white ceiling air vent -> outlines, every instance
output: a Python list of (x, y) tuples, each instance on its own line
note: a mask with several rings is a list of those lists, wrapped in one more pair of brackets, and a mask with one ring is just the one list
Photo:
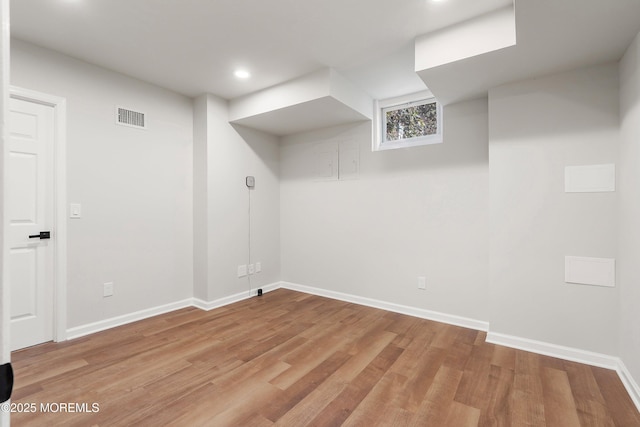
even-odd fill
[(138, 128), (141, 129), (146, 129), (145, 113), (140, 112), (116, 106), (116, 123), (120, 125)]

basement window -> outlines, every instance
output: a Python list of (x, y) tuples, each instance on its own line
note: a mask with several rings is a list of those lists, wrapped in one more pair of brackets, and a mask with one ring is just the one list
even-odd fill
[(442, 107), (430, 92), (420, 92), (411, 95), (383, 100), (375, 101), (374, 132), (374, 151), (411, 147), (441, 143), (443, 141), (442, 134)]

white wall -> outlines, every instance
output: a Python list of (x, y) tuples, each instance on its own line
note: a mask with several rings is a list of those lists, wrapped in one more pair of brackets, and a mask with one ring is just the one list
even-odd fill
[(638, 384), (640, 380), (640, 265), (637, 258), (640, 253), (640, 90), (640, 35), (638, 35), (627, 51), (620, 65), (620, 106), (621, 134), (619, 180), (619, 225), (620, 229), (618, 274), (621, 294), (620, 329), (620, 355)]
[[(196, 252), (194, 256), (196, 271), (195, 296), (209, 302), (280, 281), (279, 195), (278, 138), (228, 123), (229, 110), (227, 101), (213, 95), (203, 95), (195, 100), (195, 118), (194, 163), (196, 170), (194, 186), (198, 191), (198, 198), (205, 194), (205, 202), (197, 201), (196, 205), (194, 234), (205, 233), (207, 240), (196, 238)], [(237, 278), (237, 267), (250, 261), (262, 263), (262, 272), (249, 277)], [(245, 184), (245, 178), (248, 174), (256, 178), (256, 188), (249, 191)], [(251, 254), (249, 254), (249, 230), (251, 234)]]
[[(192, 131), (193, 108), (191, 99), (152, 85), (14, 39), (12, 47), (11, 83), (21, 87), (67, 98), (67, 157), (68, 201), (82, 204), (82, 219), (68, 220), (68, 327), (74, 327), (165, 304), (191, 297), (193, 280), (192, 227)], [(147, 113), (148, 130), (141, 130), (115, 125), (115, 110), (116, 104)], [(102, 297), (102, 284), (110, 281), (115, 283), (115, 296), (107, 298)]]
[[(488, 238), (488, 155), (486, 98), (449, 106), (445, 110), (444, 144), (371, 153), (371, 123), (342, 126), (283, 138), (281, 144), (281, 219), (282, 279), (288, 282), (482, 320), (487, 320)], [(360, 151), (360, 172), (358, 180), (320, 181), (316, 179), (316, 144), (356, 143)], [(417, 276), (427, 276), (427, 291), (417, 289)]]
[(193, 233), (194, 245), (193, 249), (194, 261), (194, 273), (193, 296), (204, 301), (209, 301), (208, 292), (209, 240), (208, 209), (208, 155), (207, 96), (203, 95), (193, 101), (194, 114), (193, 121), (193, 205), (194, 212)]
[(617, 64), (610, 64), (516, 83), (492, 89), (489, 94), (489, 146), (491, 239), (490, 254), (490, 331), (613, 355), (618, 354), (617, 340), (619, 295), (620, 286), (613, 288), (586, 286), (564, 283), (564, 256), (569, 255), (608, 258), (617, 258), (617, 193), (564, 193), (564, 167), (570, 165), (616, 163), (618, 156), (619, 126)]

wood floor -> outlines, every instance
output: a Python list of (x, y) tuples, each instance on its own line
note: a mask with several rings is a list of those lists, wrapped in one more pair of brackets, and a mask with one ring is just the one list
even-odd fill
[[(640, 416), (615, 372), (485, 343), (485, 333), (286, 290), (280, 290), (209, 312), (188, 308), (60, 344), (49, 343), (13, 353), (16, 382), (13, 403), (38, 407), (35, 413), (12, 413), (12, 425), (187, 426), (453, 426), (640, 426)], [(61, 407), (49, 404), (49, 412), (42, 412), (40, 404), (77, 403), (81, 412), (53, 412)], [(99, 404), (99, 412), (87, 412), (93, 403)]]

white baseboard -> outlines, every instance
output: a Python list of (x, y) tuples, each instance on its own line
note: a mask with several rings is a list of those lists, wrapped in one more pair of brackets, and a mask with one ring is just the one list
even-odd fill
[(292, 290), (357, 304), (385, 310), (398, 313), (439, 322), (481, 331), (488, 331), (489, 327), (489, 323), (473, 319), (407, 306), (387, 302), (334, 291), (317, 288), (286, 282), (281, 282), (279, 287)]
[(189, 298), (184, 300), (127, 314), (80, 326), (67, 329), (66, 333), (67, 339), (72, 339), (77, 338), (140, 320), (188, 307), (193, 306), (193, 299)]
[(627, 390), (637, 409), (640, 411), (640, 387), (631, 374), (622, 360), (619, 359), (619, 363), (617, 368), (617, 372), (623, 384)]
[[(267, 293), (278, 289), (281, 288), (281, 282), (276, 282), (271, 284), (260, 287), (263, 291), (263, 293)], [(253, 289), (255, 290), (252, 290), (252, 296), (257, 294), (257, 289)]]
[(488, 332), (486, 341), (490, 343), (518, 349), (548, 356), (590, 365), (610, 369), (616, 370), (619, 363), (619, 358), (612, 356), (569, 347), (544, 342), (493, 332)]
[(250, 298), (250, 291), (245, 291), (240, 293), (208, 302), (198, 298), (193, 298), (193, 306), (202, 310), (208, 311)]
[[(197, 308), (207, 311), (241, 301), (257, 295), (257, 288), (250, 291), (246, 291), (233, 295), (208, 302), (198, 298), (193, 298), (193, 302), (192, 305)], [(267, 293), (279, 288), (280, 288), (280, 282), (276, 282), (268, 285), (262, 286), (263, 293)]]
[[(477, 330), (488, 331), (488, 323), (466, 318), (377, 300), (311, 287), (285, 282), (278, 282), (260, 287), (264, 294), (280, 288), (284, 288), (344, 301), (394, 312)], [(257, 288), (250, 291), (246, 291), (211, 301), (207, 301), (197, 298), (191, 298), (157, 307), (151, 308), (128, 314), (68, 329), (66, 330), (67, 339), (72, 339), (80, 337), (176, 310), (191, 306), (208, 311), (241, 301), (257, 295)]]
[[(72, 339), (77, 338), (116, 327), (180, 309), (192, 306), (207, 311), (250, 298), (251, 297), (257, 295), (257, 288), (252, 290), (243, 292), (230, 296), (207, 302), (197, 298), (190, 298), (180, 301), (131, 313), (76, 327), (67, 329), (66, 334), (66, 339)], [(266, 293), (279, 288), (281, 283), (277, 282), (262, 287), (264, 293)]]

